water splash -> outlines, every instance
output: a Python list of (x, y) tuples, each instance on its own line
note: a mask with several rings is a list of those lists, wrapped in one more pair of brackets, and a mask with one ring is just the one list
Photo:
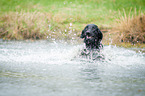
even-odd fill
[(33, 96), (37, 94), (37, 96), (46, 95), (56, 96), (57, 95), (68, 96), (67, 92), (71, 96), (77, 95), (80, 96), (88, 95), (86, 96), (96, 96), (97, 93), (100, 96), (117, 96), (121, 95), (121, 96), (125, 95), (130, 96), (134, 95), (143, 96), (145, 93), (144, 91), (145, 87), (144, 81), (145, 79), (145, 62), (144, 64), (145, 56), (143, 53), (134, 51), (134, 49), (129, 49), (113, 46), (104, 46), (103, 50), (101, 50), (101, 54), (103, 54), (106, 60), (93, 60), (79, 57), (80, 53), (83, 49), (83, 44), (74, 43), (74, 44), (63, 41), (58, 41), (54, 40), (56, 42), (44, 41), (36, 41), (32, 42), (22, 41), (12, 41), (6, 42), (0, 41), (0, 73), (1, 87), (0, 94), (1, 96), (5, 95), (10, 96), (10, 95), (19, 96), (29, 95)]

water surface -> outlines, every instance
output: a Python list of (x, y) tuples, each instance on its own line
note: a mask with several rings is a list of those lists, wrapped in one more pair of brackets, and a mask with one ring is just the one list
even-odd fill
[(83, 47), (83, 44), (75, 44), (63, 42), (36, 41), (32, 42), (20, 41), (0, 41), (0, 96), (145, 96), (145, 54), (139, 51), (137, 52), (138, 49), (129, 49), (113, 46), (104, 46), (104, 50), (101, 50), (101, 54), (103, 54), (105, 58), (104, 60), (93, 60), (85, 58), (78, 56)]

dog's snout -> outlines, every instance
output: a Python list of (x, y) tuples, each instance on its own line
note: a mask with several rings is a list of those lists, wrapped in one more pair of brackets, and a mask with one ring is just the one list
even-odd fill
[(87, 36), (90, 36), (91, 34), (88, 30), (86, 33)]

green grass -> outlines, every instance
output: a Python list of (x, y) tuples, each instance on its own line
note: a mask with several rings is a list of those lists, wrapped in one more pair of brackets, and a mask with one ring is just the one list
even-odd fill
[[(98, 25), (109, 25), (113, 23), (115, 18), (119, 15), (118, 10), (120, 10), (123, 15), (122, 9), (124, 8), (126, 12), (129, 12), (130, 8), (136, 8), (137, 10), (141, 9), (141, 11), (145, 11), (145, 1), (143, 0), (1, 0), (0, 7), (1, 5), (0, 10), (1, 15), (5, 13), (6, 12), (14, 11), (14, 12), (18, 11), (19, 12), (22, 10), (28, 11), (32, 11), (47, 12), (52, 14), (53, 16), (58, 15), (65, 14), (64, 18), (67, 18), (66, 21), (60, 23), (68, 23), (72, 21), (73, 23), (78, 24), (83, 24), (94, 23)], [(69, 17), (73, 17), (72, 18), (70, 21)]]
[[(48, 37), (59, 38), (71, 38), (69, 31), (73, 31), (72, 32), (71, 34), (75, 34), (75, 36), (79, 36), (82, 29), (88, 24), (93, 23), (98, 25), (101, 29), (104, 28), (109, 28), (114, 26), (114, 22), (121, 16), (119, 14), (124, 15), (123, 9), (127, 13), (133, 14), (135, 12), (133, 11), (129, 12), (131, 8), (136, 10), (139, 11), (145, 12), (145, 1), (143, 0), (0, 0), (0, 17), (1, 19), (0, 24), (1, 28), (0, 33), (2, 33), (1, 38), (10, 39), (31, 39), (29, 38), (35, 39), (38, 37), (40, 38), (46, 36), (44, 35), (48, 35)], [(21, 20), (20, 20), (21, 22), (19, 24), (13, 21), (12, 20), (18, 21), (16, 20), (20, 19), (24, 18), (28, 19), (25, 21)], [(31, 15), (38, 15), (36, 16), (38, 17), (33, 19), (36, 21), (30, 20), (29, 16), (30, 14), (32, 17), (36, 17)], [(21, 26), (21, 30), (16, 30), (17, 26)], [(41, 19), (42, 17), (45, 22), (42, 23), (40, 17)], [(38, 36), (37, 36), (32, 36), (33, 33), (33, 35), (37, 34), (39, 32)], [(48, 30), (52, 31), (50, 32), (52, 33), (45, 32)], [(15, 33), (19, 33), (19, 35), (15, 36)], [(11, 22), (5, 25), (3, 25), (7, 22)], [(26, 32), (25, 28), (26, 27), (27, 27), (27, 32)], [(13, 33), (12, 32), (15, 28), (15, 32)], [(20, 35), (25, 34), (25, 37)], [(23, 14), (27, 14), (29, 15), (25, 16)], [(32, 26), (30, 27), (28, 29), (28, 25)], [(11, 18), (11, 19), (7, 20), (7, 18)], [(72, 26), (69, 26), (71, 22)], [(4, 34), (5, 31), (8, 34)], [(31, 34), (31, 36), (27, 36), (29, 34)], [(33, 22), (28, 22), (26, 21), (32, 21)], [(42, 15), (38, 16), (40, 15), (38, 14), (44, 14)], [(30, 24), (31, 23), (36, 23), (34, 24)], [(37, 32), (33, 31), (37, 30)], [(12, 18), (16, 17), (15, 19)], [(20, 14), (22, 13), (22, 16)], [(38, 25), (41, 24), (41, 26)], [(51, 27), (48, 26), (51, 25)], [(128, 15), (130, 14), (125, 14)]]

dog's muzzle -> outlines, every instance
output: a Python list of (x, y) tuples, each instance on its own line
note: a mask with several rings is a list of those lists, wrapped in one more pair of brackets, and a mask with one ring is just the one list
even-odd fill
[(94, 43), (95, 40), (94, 37), (90, 36), (86, 36), (86, 40), (85, 40), (87, 44)]

